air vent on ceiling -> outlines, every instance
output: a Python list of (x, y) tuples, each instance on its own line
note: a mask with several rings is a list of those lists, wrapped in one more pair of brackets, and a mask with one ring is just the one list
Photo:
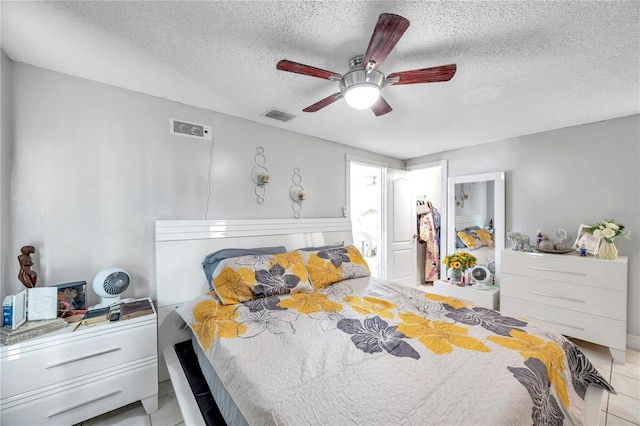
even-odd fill
[(263, 115), (270, 118), (284, 122), (287, 122), (291, 120), (296, 117), (295, 115), (287, 113), (281, 110), (274, 108), (263, 114)]

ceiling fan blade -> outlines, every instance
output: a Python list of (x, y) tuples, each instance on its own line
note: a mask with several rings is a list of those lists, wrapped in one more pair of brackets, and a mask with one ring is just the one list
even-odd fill
[(379, 67), (383, 62), (397, 43), (409, 26), (409, 21), (405, 18), (398, 15), (385, 13), (380, 15), (363, 59), (362, 63), (365, 68), (370, 61), (374, 62), (373, 68)]
[(381, 95), (376, 102), (371, 108), (375, 115), (378, 116), (383, 115), (392, 111), (392, 108)]
[[(386, 83), (396, 85), (411, 84), (437, 82), (442, 82), (451, 80), (456, 72), (457, 66), (453, 64), (435, 67), (388, 74)], [(398, 81), (393, 81), (398, 78)]]
[(287, 60), (280, 60), (277, 64), (276, 68), (279, 70), (295, 73), (311, 76), (323, 79), (341, 79), (342, 77), (340, 74), (333, 72), (317, 68), (302, 64)]
[(304, 112), (315, 112), (329, 105), (338, 100), (343, 96), (341, 92), (337, 92), (303, 109)]

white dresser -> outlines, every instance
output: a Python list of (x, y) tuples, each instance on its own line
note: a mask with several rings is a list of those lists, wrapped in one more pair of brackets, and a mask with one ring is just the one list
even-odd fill
[(609, 347), (615, 363), (625, 363), (627, 321), (627, 257), (621, 256), (616, 260), (604, 260), (591, 257), (581, 257), (572, 253), (563, 255), (555, 254), (531, 253), (503, 250), (501, 259), (500, 310), (506, 315), (525, 317), (554, 329), (565, 335)]
[(8, 425), (53, 425), (74, 424), (141, 399), (146, 412), (157, 411), (157, 394), (158, 390), (156, 313), (140, 317), (92, 326), (80, 326), (75, 332), (73, 324), (64, 329), (13, 345), (0, 345), (0, 423)]

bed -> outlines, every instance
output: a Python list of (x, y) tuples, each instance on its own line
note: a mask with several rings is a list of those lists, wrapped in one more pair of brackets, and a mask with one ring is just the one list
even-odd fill
[[(207, 254), (223, 248), (244, 248), (284, 245), (291, 254), (301, 247), (334, 245), (342, 241), (348, 247), (351, 240), (349, 221), (341, 219), (302, 219), (294, 221), (280, 220), (242, 221), (156, 221), (156, 252), (159, 316), (159, 345), (164, 354), (186, 424), (204, 424), (172, 351), (173, 342), (192, 339), (198, 358), (227, 424), (597, 424), (603, 392), (613, 390), (575, 345), (556, 332), (522, 320), (501, 316), (498, 312), (376, 279), (362, 272), (360, 259), (352, 249), (323, 248), (302, 255), (305, 267), (317, 256), (331, 262), (338, 258), (356, 272), (320, 288), (314, 287), (316, 273), (309, 269), (311, 287), (292, 294), (272, 294), (238, 303), (223, 304), (228, 295), (210, 291), (200, 263)], [(296, 266), (289, 267), (286, 273), (304, 275)], [(186, 325), (182, 330), (177, 326), (182, 319)]]

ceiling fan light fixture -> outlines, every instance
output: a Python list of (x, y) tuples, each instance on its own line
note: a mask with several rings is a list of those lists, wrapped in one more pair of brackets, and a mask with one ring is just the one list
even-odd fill
[(379, 87), (377, 85), (368, 83), (360, 83), (362, 84), (357, 84), (350, 87), (345, 90), (344, 97), (348, 105), (355, 109), (365, 109), (369, 108), (376, 103), (380, 95)]

